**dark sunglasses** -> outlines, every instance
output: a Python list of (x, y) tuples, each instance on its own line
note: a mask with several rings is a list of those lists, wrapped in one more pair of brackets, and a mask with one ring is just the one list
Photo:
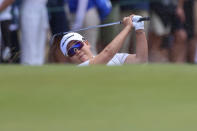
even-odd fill
[(77, 51), (78, 50), (79, 50), (84, 46), (83, 42), (79, 41), (77, 43), (76, 41), (76, 45), (75, 43), (72, 47), (69, 48), (68, 52), (68, 56), (71, 57), (75, 55)]

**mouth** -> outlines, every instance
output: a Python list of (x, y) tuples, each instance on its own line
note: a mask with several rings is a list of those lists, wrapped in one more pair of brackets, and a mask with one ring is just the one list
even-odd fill
[(82, 59), (85, 59), (85, 55), (83, 55), (78, 58)]
[(82, 52), (79, 56), (79, 59), (83, 61), (87, 60), (86, 59), (86, 55), (83, 53)]

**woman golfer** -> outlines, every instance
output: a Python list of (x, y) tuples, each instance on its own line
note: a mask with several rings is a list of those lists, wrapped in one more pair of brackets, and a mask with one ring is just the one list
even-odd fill
[[(67, 57), (70, 63), (77, 64), (80, 66), (84, 66), (98, 64), (114, 65), (118, 65), (136, 63), (143, 63), (147, 62), (148, 58), (148, 49), (147, 42), (144, 30), (144, 22), (138, 22), (138, 20), (142, 17), (140, 16), (132, 15), (124, 18), (122, 22), (124, 26), (123, 30), (112, 40), (112, 42), (107, 45), (98, 55), (94, 56), (90, 49), (90, 43), (88, 43), (88, 41), (84, 39), (84, 37), (77, 33), (68, 33), (62, 36), (61, 41), (60, 39), (59, 47), (63, 55)], [(133, 27), (134, 29), (135, 27), (136, 35), (136, 54), (118, 53), (118, 52), (123, 45), (125, 40), (129, 34)]]

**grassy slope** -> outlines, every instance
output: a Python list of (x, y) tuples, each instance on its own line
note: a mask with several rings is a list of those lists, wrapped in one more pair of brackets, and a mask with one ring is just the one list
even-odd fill
[(0, 66), (0, 131), (87, 131), (173, 131), (196, 131), (197, 129), (197, 66), (181, 65), (137, 65), (117, 67), (91, 67), (79, 68), (67, 66), (59, 66), (53, 65), (51, 66), (36, 67), (16, 66)]

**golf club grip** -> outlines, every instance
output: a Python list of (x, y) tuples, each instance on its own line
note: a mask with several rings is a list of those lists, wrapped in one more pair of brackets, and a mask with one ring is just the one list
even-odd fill
[[(150, 17), (144, 17), (140, 18), (137, 22), (148, 21), (150, 21)], [(120, 21), (120, 24), (122, 24), (122, 21)]]
[(145, 21), (150, 21), (150, 17), (143, 17), (139, 19), (138, 22)]

